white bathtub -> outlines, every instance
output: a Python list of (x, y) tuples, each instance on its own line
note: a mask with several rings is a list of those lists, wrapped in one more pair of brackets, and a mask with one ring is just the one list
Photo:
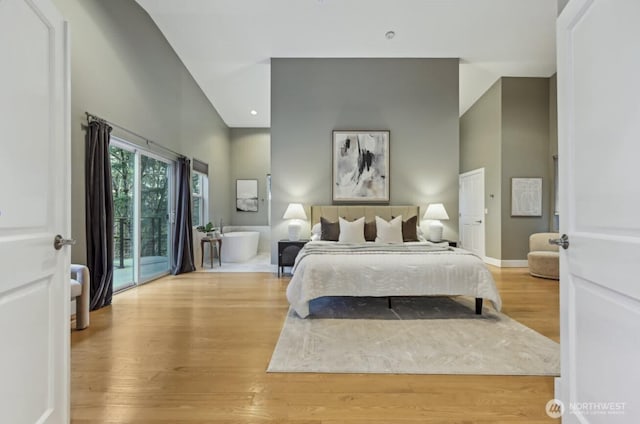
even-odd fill
[(237, 232), (230, 232), (222, 234), (222, 241), (221, 256), (222, 262), (245, 262), (257, 255), (260, 233), (256, 231), (239, 231)]

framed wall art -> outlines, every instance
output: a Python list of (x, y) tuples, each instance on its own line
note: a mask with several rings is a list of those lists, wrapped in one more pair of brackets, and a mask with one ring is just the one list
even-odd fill
[(390, 199), (390, 183), (389, 179), (390, 171), (390, 131), (357, 131), (333, 130), (332, 145), (333, 168), (332, 175), (332, 198), (334, 203), (388, 203)]
[(258, 179), (238, 179), (236, 182), (236, 211), (243, 212), (258, 212)]
[(511, 216), (542, 216), (542, 178), (517, 178), (513, 177), (511, 181), (511, 198), (512, 202), (511, 209)]

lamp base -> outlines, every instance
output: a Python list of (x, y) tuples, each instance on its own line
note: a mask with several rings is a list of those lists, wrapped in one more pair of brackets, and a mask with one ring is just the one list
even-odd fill
[(302, 225), (298, 222), (291, 222), (288, 226), (288, 230), (289, 240), (292, 241), (296, 241), (300, 240), (300, 237)]
[(433, 221), (429, 226), (429, 241), (435, 242), (439, 242), (442, 240), (443, 230), (443, 224), (439, 221)]

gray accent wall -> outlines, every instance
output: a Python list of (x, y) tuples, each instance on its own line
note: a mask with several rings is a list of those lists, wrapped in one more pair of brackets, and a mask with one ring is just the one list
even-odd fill
[[(148, 14), (133, 0), (53, 0), (69, 23), (71, 31), (71, 99), (72, 187), (72, 237), (78, 241), (72, 250), (72, 262), (86, 263), (84, 168), (86, 110), (190, 157), (195, 157), (209, 164), (210, 174), (210, 217), (230, 219), (230, 159), (229, 130)], [(144, 141), (115, 129), (112, 134), (137, 144), (144, 145)]]
[[(301, 202), (306, 206), (332, 203), (332, 160), (331, 151), (333, 130), (390, 130), (390, 204), (417, 204), (424, 211), (428, 203), (443, 202), (451, 219), (444, 222), (444, 238), (458, 240), (458, 184), (459, 156), (458, 81), (459, 59), (297, 59), (273, 58), (271, 62), (271, 103), (272, 239), (272, 263), (277, 262), (277, 240), (287, 238), (287, 223), (281, 218), (289, 202)], [(309, 228), (306, 224), (302, 233), (308, 237)]]
[[(553, 174), (552, 164), (553, 138), (554, 132), (552, 128), (555, 103), (555, 81), (548, 78), (525, 78), (505, 77), (498, 80), (460, 119), (460, 164), (461, 173), (482, 167), (485, 167), (485, 203), (488, 213), (486, 217), (485, 248), (488, 257), (500, 260), (522, 260), (527, 258), (529, 234), (548, 231), (551, 226)], [(511, 181), (513, 177), (543, 177), (542, 217), (511, 217)], [(555, 135), (557, 141), (557, 129)]]
[(501, 258), (502, 209), (501, 204), (502, 194), (501, 161), (502, 119), (502, 82), (500, 78), (460, 119), (460, 174), (481, 168), (485, 169), (485, 208), (488, 212), (485, 216), (485, 255), (494, 258)]
[[(549, 78), (516, 78), (502, 78), (502, 200), (502, 260), (521, 260), (527, 258), (529, 236), (534, 233), (549, 231), (549, 204), (550, 182), (548, 165), (549, 161)], [(511, 181), (512, 177), (542, 177), (542, 217), (511, 217)]]
[[(263, 128), (231, 128), (231, 180), (232, 190), (230, 203), (232, 207), (230, 225), (239, 226), (268, 226), (268, 209), (267, 176), (271, 171), (271, 149), (270, 130)], [(235, 206), (235, 185), (237, 179), (258, 179), (258, 194), (259, 200), (257, 212), (237, 212)]]

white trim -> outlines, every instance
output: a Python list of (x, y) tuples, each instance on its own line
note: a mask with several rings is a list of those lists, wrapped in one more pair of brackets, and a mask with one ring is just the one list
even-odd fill
[(490, 257), (485, 256), (484, 258), (483, 256), (483, 261), (488, 264), (491, 265), (499, 267), (501, 267), (501, 261), (498, 259), (497, 259)]
[(528, 262), (526, 259), (522, 260), (502, 260), (490, 257), (485, 256), (483, 259), (484, 262), (490, 265), (505, 268), (520, 268), (520, 267), (524, 268), (528, 267)]
[(501, 267), (510, 268), (524, 267), (528, 267), (528, 262), (525, 258), (525, 260), (505, 260), (501, 261)]

